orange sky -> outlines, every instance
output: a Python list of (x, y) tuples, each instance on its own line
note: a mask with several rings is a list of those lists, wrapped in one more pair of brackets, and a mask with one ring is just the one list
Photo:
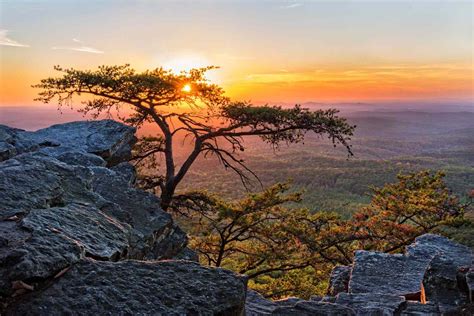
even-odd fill
[(257, 102), (349, 102), (391, 100), (458, 100), (472, 102), (474, 96), (473, 73), (473, 21), (471, 1), (456, 1), (448, 3), (425, 1), (310, 1), (232, 2), (198, 1), (189, 2), (149, 1), (124, 2), (119, 6), (113, 1), (89, 1), (86, 7), (75, 1), (52, 0), (39, 2), (21, 1), (0, 3), (0, 106), (32, 105), (36, 92), (30, 86), (45, 77), (54, 75), (52, 67), (57, 64), (85, 69), (104, 64), (119, 64), (128, 63), (140, 70), (162, 66), (178, 71), (192, 67), (219, 65), (221, 69), (211, 71), (209, 78), (222, 86), (232, 98)]

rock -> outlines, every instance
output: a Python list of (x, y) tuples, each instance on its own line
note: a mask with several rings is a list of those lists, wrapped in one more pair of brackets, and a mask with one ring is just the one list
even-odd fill
[(468, 294), (468, 296), (470, 303), (474, 303), (474, 267), (470, 267), (470, 268), (466, 274), (465, 277)]
[(349, 285), (349, 293), (357, 294), (362, 293), (386, 294), (400, 296), (405, 296), (414, 299), (420, 299), (422, 291), (421, 286), (424, 274), (433, 255), (421, 256), (398, 254), (389, 254), (376, 252), (362, 251), (356, 251), (351, 275)]
[(337, 266), (333, 268), (330, 276), (328, 292), (327, 294), (331, 296), (335, 296), (339, 293), (348, 291), (348, 286), (351, 275), (352, 266)]
[(9, 307), (5, 315), (49, 315), (72, 314), (99, 315), (240, 315), (244, 313), (245, 293), (246, 289), (245, 280), (229, 271), (217, 268), (205, 268), (196, 263), (183, 261), (142, 262), (138, 261), (104, 262), (89, 260), (82, 260), (65, 273), (61, 278), (45, 289), (32, 293), (25, 302)]
[(127, 252), (130, 227), (112, 219), (104, 214), (99, 210), (91, 206), (71, 203), (64, 207), (57, 207), (31, 210), (18, 224), (11, 222), (2, 222), (5, 228), (5, 223), (10, 223), (10, 231), (6, 238), (7, 242), (2, 249), (0, 263), (0, 272), (2, 283), (7, 286), (1, 288), (8, 294), (11, 289), (9, 284), (15, 281), (26, 281), (50, 278), (63, 269), (77, 262), (83, 257), (87, 256), (104, 260), (117, 260)]
[(123, 176), (130, 185), (133, 185), (135, 182), (137, 177), (135, 167), (131, 164), (127, 162), (122, 162), (110, 168), (114, 171), (119, 174)]
[(345, 293), (338, 293), (335, 303), (341, 305), (348, 307), (356, 311), (358, 315), (390, 315), (399, 314), (405, 306), (405, 298), (401, 296), (393, 295), (370, 293), (357, 294)]
[(16, 134), (20, 130), (8, 127), (9, 126), (0, 125), (0, 162), (8, 159), (16, 155), (17, 154), (17, 150), (13, 144), (14, 144), (14, 138)]
[(0, 221), (15, 216), (24, 216), (32, 209), (45, 209), (50, 207), (61, 206), (71, 202), (80, 203), (93, 204), (100, 208), (107, 202), (90, 189), (90, 182), (92, 177), (92, 173), (90, 169), (80, 166), (66, 164), (54, 158), (43, 153), (25, 153), (5, 161), (0, 164), (0, 198), (2, 202), (0, 205)]
[(170, 214), (163, 211), (159, 206), (160, 201), (155, 195), (140, 190), (130, 186), (129, 181), (122, 174), (110, 169), (95, 167), (91, 168), (93, 175), (91, 182), (92, 191), (99, 194), (113, 205), (108, 213), (116, 218), (129, 224), (133, 227), (135, 233), (132, 237), (129, 257), (137, 259), (167, 259), (171, 258), (184, 248), (187, 242), (186, 234), (178, 227), (174, 225)]
[(352, 309), (348, 307), (337, 304), (332, 303), (328, 303), (308, 301), (303, 301), (298, 303), (293, 307), (285, 306), (287, 307), (279, 307), (275, 309), (272, 315), (286, 316), (349, 316), (356, 315), (356, 312)]
[(299, 298), (291, 297), (279, 300), (272, 301), (265, 298), (260, 294), (256, 291), (248, 290), (247, 293), (246, 304), (245, 308), (246, 312), (246, 316), (271, 315), (278, 315), (284, 311), (290, 315), (295, 315), (300, 312), (298, 308), (295, 308), (296, 305), (301, 302), (308, 302), (304, 300)]
[(190, 261), (199, 262), (199, 257), (197, 253), (191, 249), (187, 247), (184, 247), (179, 253), (173, 257), (173, 259), (180, 260), (185, 260)]
[(277, 306), (295, 306), (297, 303), (305, 301), (305, 300), (295, 297), (288, 297), (286, 298), (273, 301), (275, 302), (273, 303)]
[(268, 300), (258, 293), (248, 289), (245, 308), (246, 316), (280, 315), (284, 316), (327, 315), (331, 316), (342, 315), (355, 315), (355, 311), (350, 308), (340, 305), (331, 303), (315, 301), (307, 301), (297, 298), (292, 298), (275, 301)]
[(402, 311), (401, 315), (404, 316), (441, 316), (441, 314), (439, 310), (438, 305), (433, 303), (428, 303), (424, 304), (419, 302), (411, 301), (407, 301), (406, 306), (406, 308)]
[(277, 305), (272, 301), (265, 298), (257, 292), (252, 290), (248, 290), (247, 293), (245, 307), (245, 316), (272, 315), (273, 311), (277, 308)]
[(275, 315), (296, 316), (303, 315), (355, 315), (355, 311), (349, 307), (344, 306), (328, 302), (321, 302), (318, 300), (311, 300), (307, 301), (299, 298), (292, 297), (284, 299), (273, 301), (266, 299), (260, 294), (254, 291), (248, 290), (247, 295), (245, 308), (246, 312), (246, 316)]
[(449, 312), (468, 303), (468, 283), (467, 275), (459, 277), (460, 268), (472, 266), (473, 257), (472, 252), (468, 247), (456, 243), (444, 237), (431, 234), (426, 234), (417, 238), (413, 244), (408, 246), (405, 254), (388, 254), (364, 251), (357, 251), (356, 254), (349, 284), (349, 292), (354, 294), (365, 293), (400, 295), (412, 300), (427, 301), (439, 306), (441, 313)]
[[(117, 156), (118, 151), (130, 146), (134, 130), (119, 123), (107, 121), (69, 123), (34, 132), (28, 132), (0, 126), (0, 144), (8, 144), (16, 148), (6, 160), (0, 163), (0, 248), (0, 294), (9, 296), (13, 293), (12, 282), (32, 282), (40, 284), (50, 279), (63, 269), (75, 264), (84, 257), (113, 261), (129, 258), (151, 260), (173, 258), (187, 245), (187, 235), (174, 223), (170, 215), (161, 209), (159, 198), (151, 194), (132, 187), (134, 172), (133, 167), (126, 162), (116, 163), (118, 159), (124, 159), (123, 153)], [(105, 167), (114, 163), (113, 170)]]
[(106, 167), (106, 161), (100, 157), (92, 154), (81, 152), (66, 152), (56, 156), (57, 159), (69, 165), (76, 165), (88, 167), (91, 166), (97, 166)]
[(4, 142), (0, 142), (0, 161), (3, 161), (8, 159), (16, 155), (16, 148), (12, 145), (8, 143)]
[(469, 247), (458, 244), (444, 237), (431, 234), (427, 234), (417, 238), (414, 244), (408, 248), (409, 253), (434, 253), (436, 254), (430, 262), (423, 279), (423, 284), (425, 292), (426, 300), (439, 304), (440, 310), (443, 313), (450, 311), (462, 306), (468, 302), (468, 294), (460, 288), (460, 283), (458, 280), (458, 272), (461, 268), (472, 266), (473, 256), (471, 249)]
[(25, 131), (4, 126), (0, 126), (0, 143), (13, 145), (17, 153), (22, 153), (34, 151), (42, 151), (51, 156), (55, 156), (60, 155), (66, 152), (80, 152), (93, 154), (106, 160), (109, 166), (128, 160), (131, 154), (131, 147), (135, 141), (135, 129), (112, 120), (103, 120), (99, 121), (83, 121), (54, 125), (50, 127), (33, 132)]

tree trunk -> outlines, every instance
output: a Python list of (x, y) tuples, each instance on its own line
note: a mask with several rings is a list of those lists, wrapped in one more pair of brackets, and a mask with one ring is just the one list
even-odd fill
[(160, 204), (161, 208), (165, 211), (168, 209), (172, 201), (174, 194), (176, 186), (174, 183), (167, 183), (161, 193), (160, 198), (161, 199)]

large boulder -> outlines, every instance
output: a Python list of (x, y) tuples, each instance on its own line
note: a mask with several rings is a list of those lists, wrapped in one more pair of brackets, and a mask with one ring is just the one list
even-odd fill
[(228, 271), (203, 267), (192, 261), (156, 261), (175, 257), (197, 261), (197, 255), (186, 247), (187, 236), (160, 207), (160, 200), (156, 196), (133, 187), (136, 176), (133, 166), (127, 162), (134, 140), (134, 129), (113, 121), (76, 122), (54, 126), (34, 132), (29, 132), (0, 126), (0, 242), (0, 313), (10, 315), (56, 315), (60, 314), (109, 315), (123, 314), (210, 315), (243, 315), (247, 280)]
[(472, 250), (469, 247), (458, 244), (446, 238), (437, 235), (427, 234), (417, 238), (415, 243), (409, 247), (408, 251), (414, 253), (426, 253), (430, 252), (436, 254), (430, 262), (423, 279), (423, 284), (426, 300), (436, 302), (439, 306), (441, 312), (444, 313), (454, 310), (466, 304), (469, 300), (464, 278), (460, 281), (459, 276), (459, 270), (472, 268), (473, 258)]
[(426, 234), (417, 238), (413, 244), (407, 247), (405, 254), (392, 254), (364, 251), (356, 251), (349, 284), (349, 293), (356, 294), (370, 293), (375, 294), (384, 294), (404, 296), (407, 300), (414, 300), (423, 302), (428, 301), (438, 307), (441, 313), (454, 311), (468, 303), (469, 299), (469, 288), (470, 276), (469, 272), (461, 273), (461, 271), (468, 271), (472, 269), (473, 255), (470, 248), (456, 243), (444, 237), (431, 234)]
[(54, 156), (58, 156), (64, 153), (73, 152), (89, 153), (103, 158), (110, 166), (126, 160), (130, 157), (131, 151), (131, 147), (135, 141), (135, 129), (115, 121), (111, 120), (101, 120), (99, 121), (81, 121), (55, 125), (50, 127), (33, 132), (31, 132), (0, 125), (0, 161), (8, 159), (17, 154), (34, 151), (42, 151)]
[(243, 315), (245, 302), (246, 280), (229, 271), (217, 268), (205, 268), (196, 263), (183, 261), (170, 261), (152, 262), (134, 261), (108, 262), (89, 260), (85, 259), (76, 264), (59, 279), (47, 288), (31, 294), (20, 303), (10, 306), (5, 315), (160, 315)]
[(416, 256), (401, 254), (393, 254), (365, 251), (362, 250), (355, 253), (354, 263), (349, 284), (349, 292), (354, 294), (367, 293), (386, 294), (391, 295), (404, 296), (415, 299), (420, 299), (422, 292), (422, 285), (423, 277), (430, 261), (433, 255), (425, 256)]

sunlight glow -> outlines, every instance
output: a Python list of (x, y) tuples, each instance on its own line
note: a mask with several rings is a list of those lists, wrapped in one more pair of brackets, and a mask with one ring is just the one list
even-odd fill
[(163, 68), (165, 69), (169, 69), (175, 73), (178, 74), (183, 71), (189, 71), (190, 69), (204, 67), (209, 66), (210, 62), (204, 57), (192, 54), (187, 54), (185, 55), (181, 55), (169, 60), (165, 61)]
[[(175, 74), (179, 74), (190, 70), (194, 68), (201, 68), (213, 65), (212, 59), (207, 58), (202, 55), (197, 54), (193, 53), (189, 53), (179, 54), (172, 58), (167, 58), (167, 56), (158, 56), (153, 60), (152, 67), (162, 66), (165, 70), (171, 70)], [(206, 73), (206, 77), (211, 83), (221, 84), (220, 71), (210, 71)]]
[(191, 92), (192, 89), (190, 84), (186, 84), (186, 86), (185, 84), (181, 90), (183, 92), (187, 93)]

